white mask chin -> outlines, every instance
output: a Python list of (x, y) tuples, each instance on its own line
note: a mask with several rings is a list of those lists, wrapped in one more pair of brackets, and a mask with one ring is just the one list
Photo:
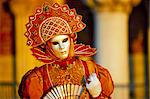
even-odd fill
[(67, 58), (69, 54), (70, 44), (70, 37), (67, 35), (59, 35), (54, 37), (50, 40), (51, 44), (51, 47), (56, 57), (57, 57), (62, 60)]

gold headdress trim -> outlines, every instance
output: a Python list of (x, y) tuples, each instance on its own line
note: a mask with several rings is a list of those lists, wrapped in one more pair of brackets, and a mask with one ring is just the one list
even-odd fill
[(82, 16), (77, 14), (75, 10), (76, 9), (70, 9), (66, 4), (64, 5), (60, 5), (56, 3), (51, 6), (49, 4), (45, 3), (42, 8), (36, 9), (36, 13), (33, 15), (29, 17), (29, 23), (26, 24), (27, 32), (25, 34), (26, 37), (28, 38), (27, 45), (35, 47), (44, 43), (54, 36), (54, 35), (65, 34), (72, 34), (80, 31), (84, 29), (86, 25), (80, 20), (82, 20)]

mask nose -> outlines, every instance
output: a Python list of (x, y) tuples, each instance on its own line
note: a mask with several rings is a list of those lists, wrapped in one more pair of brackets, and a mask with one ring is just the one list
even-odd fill
[(63, 43), (61, 41), (59, 44), (59, 48), (62, 49), (66, 48), (65, 47)]

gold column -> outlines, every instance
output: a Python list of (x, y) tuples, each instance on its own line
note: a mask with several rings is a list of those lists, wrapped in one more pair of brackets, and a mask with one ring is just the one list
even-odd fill
[(30, 69), (34, 68), (36, 65), (37, 67), (43, 65), (41, 64), (44, 64), (39, 61), (34, 58), (36, 57), (33, 57), (29, 47), (26, 44), (27, 39), (24, 35), (25, 31), (26, 33), (26, 28), (25, 26), (29, 20), (29, 16), (33, 15), (33, 14), (35, 11), (37, 7), (41, 7), (44, 2), (49, 2), (47, 3), (52, 4), (56, 2), (60, 4), (62, 4), (66, 1), (62, 0), (11, 0), (11, 7), (15, 15), (15, 22), (16, 38), (16, 59), (17, 75), (17, 82), (20, 82), (21, 79), (24, 74)]
[[(148, 77), (149, 81), (149, 92), (150, 90), (150, 27), (149, 25), (148, 36), (148, 60), (149, 68), (148, 72), (149, 70), (148, 74), (149, 78)], [(150, 22), (149, 23), (150, 25)]]
[(142, 43), (143, 43), (143, 41), (144, 37), (142, 33), (141, 32), (137, 35), (136, 39), (133, 40), (132, 45), (132, 52), (133, 50), (132, 56), (134, 71), (133, 70), (134, 77), (135, 91), (134, 89), (135, 93), (134, 91), (135, 97), (136, 99), (140, 99), (144, 97), (145, 95), (145, 65), (144, 67), (145, 63), (144, 58), (145, 56)]
[(129, 99), (129, 76), (128, 51), (128, 18), (133, 6), (137, 5), (140, 1), (141, 0), (93, 0), (93, 2), (89, 1), (91, 0), (86, 0), (91, 3), (90, 4), (91, 8), (94, 9), (95, 19), (96, 26), (95, 28), (96, 32), (95, 37), (95, 43), (97, 50), (97, 52), (96, 59), (98, 63), (106, 67), (110, 72), (112, 76), (113, 80), (115, 84), (115, 89), (112, 98), (117, 99)]
[[(6, 2), (1, 0), (0, 3), (0, 82), (3, 83), (12, 83), (13, 81), (12, 74), (13, 76), (13, 52), (12, 54), (13, 50), (12, 48), (13, 44), (12, 45), (13, 37), (12, 39), (13, 32), (13, 21), (12, 16), (10, 10), (6, 10), (5, 6), (4, 8), (4, 2), (6, 5)], [(3, 88), (0, 88), (0, 92), (2, 89)], [(1, 95), (0, 97), (2, 97)]]

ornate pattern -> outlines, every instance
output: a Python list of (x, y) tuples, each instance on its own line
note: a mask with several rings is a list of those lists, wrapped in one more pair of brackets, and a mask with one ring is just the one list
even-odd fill
[(59, 17), (51, 17), (49, 18), (44, 21), (43, 22), (40, 26), (39, 31), (40, 29), (40, 34), (43, 40), (45, 41), (50, 40), (48, 39), (53, 37), (53, 35), (62, 34), (70, 34), (71, 32), (70, 28), (67, 22), (63, 19)]
[(26, 24), (27, 32), (25, 34), (26, 37), (28, 38), (27, 45), (35, 47), (44, 43), (51, 38), (55, 34), (70, 34), (78, 32), (85, 28), (86, 25), (80, 20), (82, 20), (82, 16), (78, 15), (77, 14), (75, 10), (76, 9), (71, 9), (67, 6), (69, 5), (63, 5), (61, 6), (56, 3), (54, 5), (50, 6), (50, 5), (45, 3), (41, 9), (37, 9), (35, 14), (29, 17), (29, 23)]
[(57, 86), (66, 84), (70, 84), (81, 85), (82, 80), (84, 76), (84, 71), (83, 67), (79, 64), (80, 62), (79, 63), (77, 59), (73, 64), (72, 68), (64, 69), (60, 69), (60, 68), (59, 66), (55, 64), (52, 66), (50, 67), (52, 67), (49, 73), (49, 76), (53, 84), (53, 86)]

